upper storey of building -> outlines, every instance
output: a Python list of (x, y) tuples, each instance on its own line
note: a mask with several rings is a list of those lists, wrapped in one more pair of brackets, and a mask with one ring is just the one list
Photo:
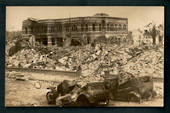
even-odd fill
[(27, 18), (29, 19), (23, 21), (22, 29), (24, 33), (28, 33), (41, 32), (45, 32), (49, 33), (56, 32), (61, 32), (66, 31), (64, 32), (75, 31), (128, 31), (128, 19), (126, 18), (112, 17), (107, 14), (103, 13), (98, 13), (93, 16), (79, 17), (68, 18), (54, 19), (45, 19), (39, 20), (31, 18)]

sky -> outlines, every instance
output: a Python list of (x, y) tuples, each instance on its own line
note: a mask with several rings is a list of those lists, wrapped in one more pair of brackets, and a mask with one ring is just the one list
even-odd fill
[(135, 6), (137, 7), (131, 6), (84, 6), (71, 6), (67, 7), (55, 6), (10, 6), (6, 7), (6, 30), (9, 31), (17, 31), (22, 29), (22, 21), (30, 17), (37, 19), (56, 19), (60, 18), (77, 17), (92, 16), (96, 14), (97, 13), (106, 13), (111, 16), (114, 17), (123, 17), (128, 18), (128, 29), (130, 30), (137, 29), (153, 21), (154, 22), (157, 24), (164, 24), (164, 7), (162, 6)]

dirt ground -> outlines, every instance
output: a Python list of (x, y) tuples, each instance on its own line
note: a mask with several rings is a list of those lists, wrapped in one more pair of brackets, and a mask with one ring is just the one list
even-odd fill
[[(10, 107), (19, 107), (23, 106), (28, 107), (33, 106), (31, 107), (42, 106), (50, 106), (47, 104), (46, 97), (47, 87), (51, 86), (55, 86), (61, 81), (67, 77), (65, 77), (50, 75), (48, 77), (40, 74), (37, 75), (35, 74), (30, 75), (32, 74), (24, 73), (29, 75), (29, 79), (25, 81), (22, 81), (11, 78), (6, 76), (5, 85), (6, 85), (5, 90), (5, 106)], [(117, 106), (115, 107), (128, 106), (132, 107), (137, 106), (148, 107), (150, 106), (159, 107), (163, 106), (163, 82), (156, 82), (155, 84), (154, 82), (154, 87), (157, 93), (157, 97), (154, 99), (147, 101), (145, 101), (139, 104), (139, 103), (132, 102), (114, 101), (110, 101), (108, 107), (112, 107)], [(71, 78), (66, 78), (69, 79), (71, 80)]]

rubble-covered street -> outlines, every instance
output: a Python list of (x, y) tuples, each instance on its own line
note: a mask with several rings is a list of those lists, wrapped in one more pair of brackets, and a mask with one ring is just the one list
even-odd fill
[[(63, 78), (58, 75), (54, 76), (49, 74), (47, 78), (46, 75), (42, 74), (37, 74), (23, 73), (21, 74), (27, 75), (25, 79), (23, 80), (16, 80), (16, 76), (11, 76), (14, 75), (15, 75), (16, 72), (11, 72), (10, 71), (11, 75), (8, 73), (6, 77), (5, 83), (6, 87), (5, 92), (5, 106), (11, 107), (14, 106), (23, 106), (27, 107), (32, 106), (32, 107), (41, 106), (52, 106), (47, 104), (47, 101), (45, 97), (47, 92), (47, 90), (46, 88), (50, 86), (55, 86), (59, 84), (59, 82), (63, 80), (64, 79), (68, 79), (68, 77)], [(155, 82), (154, 85), (154, 87), (158, 95), (153, 99), (148, 101), (145, 101), (139, 104), (140, 103), (134, 102), (116, 101), (111, 100), (108, 106), (109, 107), (117, 106), (115, 107), (126, 106), (163, 106), (163, 82)]]

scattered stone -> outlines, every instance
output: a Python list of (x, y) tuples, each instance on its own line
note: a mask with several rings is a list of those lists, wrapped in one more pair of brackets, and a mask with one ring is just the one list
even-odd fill
[(39, 83), (38, 81), (34, 83), (35, 88), (40, 89), (41, 87), (40, 81)]

